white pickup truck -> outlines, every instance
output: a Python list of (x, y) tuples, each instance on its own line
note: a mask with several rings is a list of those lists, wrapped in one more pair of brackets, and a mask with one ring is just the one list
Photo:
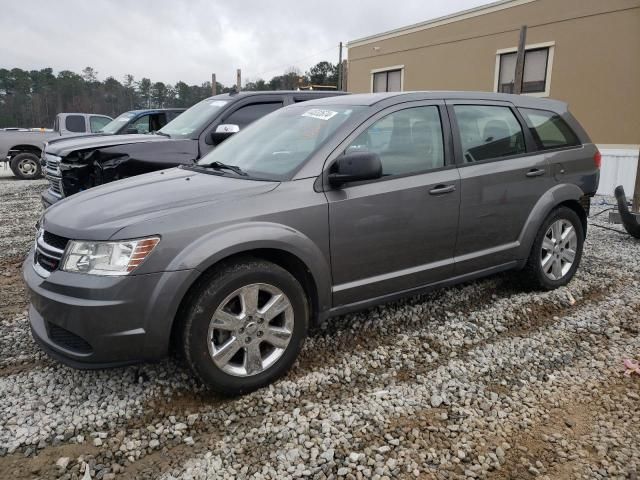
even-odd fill
[(101, 130), (113, 119), (105, 115), (78, 113), (60, 113), (55, 118), (53, 130), (43, 129), (10, 129), (0, 130), (0, 162), (8, 163), (15, 176), (21, 179), (33, 179), (41, 176), (41, 168), (40, 159), (43, 148), (45, 142), (64, 136), (94, 134)]

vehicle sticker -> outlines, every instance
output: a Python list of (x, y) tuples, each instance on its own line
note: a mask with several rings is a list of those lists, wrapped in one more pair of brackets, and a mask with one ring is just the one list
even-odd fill
[(308, 117), (322, 120), (326, 121), (338, 114), (338, 112), (329, 110), (319, 109), (311, 109), (301, 115), (304, 117)]
[(222, 100), (216, 100), (209, 102), (209, 105), (213, 107), (221, 107), (227, 104), (227, 102)]

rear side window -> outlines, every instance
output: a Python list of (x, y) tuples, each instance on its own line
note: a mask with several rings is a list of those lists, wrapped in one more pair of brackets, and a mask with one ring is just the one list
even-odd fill
[(531, 133), (537, 145), (538, 149), (551, 149), (572, 146), (578, 146), (580, 142), (577, 136), (563, 119), (557, 114), (551, 111), (532, 109), (523, 109), (518, 109), (524, 118)]
[(524, 153), (526, 151), (523, 132), (520, 124), (510, 108), (501, 106), (469, 105), (455, 105), (454, 110), (458, 126), (464, 162), (472, 162), (498, 158)]
[(422, 172), (443, 167), (444, 163), (443, 132), (438, 108), (434, 106), (426, 106), (405, 109), (391, 113), (377, 121), (355, 139), (346, 150), (347, 153), (362, 151), (370, 151), (379, 155), (381, 161), (384, 176), (403, 175)]
[(264, 103), (250, 104), (242, 107), (229, 115), (224, 122), (226, 124), (233, 124), (237, 125), (242, 129), (254, 121), (282, 107), (284, 103), (280, 102), (276, 103)]
[(95, 133), (101, 131), (104, 127), (107, 124), (111, 122), (111, 119), (107, 118), (108, 117), (96, 116), (91, 116), (90, 119), (90, 124), (91, 132)]
[(71, 132), (82, 133), (86, 131), (85, 120), (83, 116), (77, 115), (71, 115), (66, 117), (65, 122), (65, 129)]

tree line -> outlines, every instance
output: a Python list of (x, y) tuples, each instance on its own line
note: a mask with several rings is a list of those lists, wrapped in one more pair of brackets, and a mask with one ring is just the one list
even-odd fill
[[(62, 112), (78, 112), (103, 114), (114, 117), (128, 110), (147, 108), (189, 107), (212, 94), (212, 86), (210, 80), (199, 85), (189, 85), (182, 81), (172, 84), (157, 82), (145, 77), (138, 81), (129, 73), (120, 81), (111, 76), (102, 81), (98, 80), (98, 72), (87, 66), (80, 74), (67, 70), (59, 71), (56, 76), (51, 68), (27, 71), (17, 68), (0, 70), (0, 127), (51, 127), (56, 114)], [(243, 90), (275, 90), (294, 89), (310, 85), (336, 85), (338, 76), (337, 66), (323, 60), (302, 74), (295, 67), (267, 81), (261, 78), (249, 81), (243, 86)], [(235, 89), (216, 82), (216, 93), (226, 93)]]

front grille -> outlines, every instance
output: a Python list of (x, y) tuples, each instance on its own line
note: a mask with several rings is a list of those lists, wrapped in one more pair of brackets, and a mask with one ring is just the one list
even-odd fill
[(48, 175), (46, 178), (49, 180), (50, 184), (50, 189), (51, 191), (59, 196), (62, 196), (62, 194), (61, 179), (59, 178)]
[(37, 234), (34, 258), (34, 264), (37, 266), (36, 271), (45, 277), (51, 272), (58, 269), (69, 239), (68, 239), (40, 229)]
[(59, 168), (60, 162), (60, 157), (44, 153), (45, 161), (45, 168), (44, 170), (45, 176), (50, 183), (50, 191), (57, 196), (62, 197), (63, 195), (63, 191), (61, 181), (61, 173)]
[(43, 241), (48, 245), (61, 250), (65, 249), (69, 239), (56, 235), (50, 232), (44, 231), (43, 234)]
[(74, 351), (78, 353), (85, 354), (92, 353), (93, 350), (90, 344), (85, 340), (79, 336), (61, 327), (48, 322), (47, 322), (49, 338), (53, 342), (66, 349)]

